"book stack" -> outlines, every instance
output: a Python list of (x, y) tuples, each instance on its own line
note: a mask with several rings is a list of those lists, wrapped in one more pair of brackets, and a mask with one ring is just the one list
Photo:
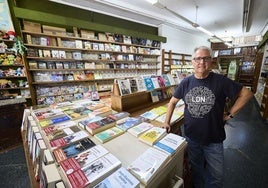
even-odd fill
[(136, 137), (140, 136), (141, 134), (153, 127), (154, 127), (154, 125), (150, 123), (146, 122), (143, 122), (127, 130), (127, 132), (128, 132)]
[(152, 179), (154, 178), (157, 173), (161, 168), (167, 160), (169, 155), (163, 152), (152, 147), (150, 148), (149, 148), (131, 163), (127, 168), (133, 175), (137, 178), (145, 185), (149, 184)]
[(130, 117), (126, 117), (120, 120), (116, 121), (116, 126), (124, 131), (126, 131), (130, 128), (139, 124), (142, 123), (143, 119), (142, 121), (142, 118)]
[(112, 127), (110, 128), (105, 130), (98, 133), (93, 136), (102, 143), (108, 142), (110, 140), (124, 133), (125, 132), (121, 129), (117, 127)]
[(138, 137), (140, 141), (144, 142), (145, 143), (151, 145), (149, 146), (153, 146), (153, 144), (162, 138), (167, 134), (166, 131), (167, 130), (160, 127), (155, 127), (155, 126), (151, 128), (143, 133)]
[(161, 151), (165, 152), (170, 155), (172, 155), (177, 151), (183, 147), (186, 143), (186, 142), (185, 138), (180, 136), (173, 133), (170, 133), (166, 135), (161, 139), (153, 144), (153, 148), (154, 147), (161, 150)]
[(69, 185), (67, 186), (70, 187), (76, 188), (80, 187), (84, 187), (88, 186), (93, 187), (103, 179), (107, 177), (121, 167), (121, 161), (112, 154), (108, 153), (108, 154), (104, 155), (89, 163), (82, 167), (82, 168), (78, 165), (71, 166), (66, 168), (62, 168), (65, 176)]
[(111, 127), (115, 126), (116, 122), (116, 120), (110, 117), (104, 117), (104, 118), (94, 122), (88, 123), (85, 127), (85, 128), (91, 135), (95, 135), (95, 134), (107, 129), (111, 128)]

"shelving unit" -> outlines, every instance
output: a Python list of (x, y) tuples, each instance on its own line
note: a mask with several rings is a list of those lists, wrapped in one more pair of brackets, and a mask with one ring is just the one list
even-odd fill
[(267, 119), (268, 117), (268, 86), (267, 82), (268, 70), (268, 44), (267, 42), (263, 49), (263, 53), (261, 69), (258, 81), (257, 90), (255, 94), (255, 97), (260, 107), (260, 111), (261, 115), (264, 119)]
[[(73, 100), (83, 98), (93, 91), (104, 92), (110, 92), (115, 78), (125, 78), (143, 75), (160, 74), (160, 61), (158, 60), (160, 55), (160, 42), (146, 39), (139, 39), (128, 36), (106, 33), (101, 33), (74, 28), (72, 32), (67, 32), (65, 28), (57, 28), (49, 26), (42, 26), (40, 25), (38, 29), (30, 30), (23, 28), (22, 32), (28, 51), (26, 58), (27, 63), (26, 68), (28, 73), (31, 78), (31, 83), (30, 87), (34, 88), (31, 92), (34, 99), (34, 104), (47, 104), (55, 102), (61, 102), (65, 100)], [(55, 29), (55, 33), (46, 31), (43, 28)]]
[(169, 73), (176, 77), (176, 75), (177, 72), (184, 73), (188, 74), (193, 72), (193, 66), (192, 68), (191, 58), (192, 56), (188, 54), (178, 53), (172, 52), (171, 50), (169, 51), (168, 52), (163, 49), (162, 50), (162, 69), (164, 74)]
[(28, 81), (27, 76), (25, 72), (25, 67), (23, 59), (20, 54), (16, 53), (16, 48), (14, 47), (15, 41), (11, 40), (4, 39), (0, 39), (0, 42), (2, 46), (6, 46), (6, 48), (1, 48), (0, 55), (0, 81), (1, 79), (0, 88), (0, 97), (4, 99), (5, 98), (21, 96), (28, 100), (28, 105), (31, 105), (31, 97), (28, 85)]
[[(223, 43), (212, 43), (211, 47), (213, 51), (213, 59), (217, 59), (217, 63), (220, 67), (221, 73), (238, 82), (251, 89), (252, 92), (255, 93), (257, 87), (257, 83), (259, 71), (259, 66), (260, 62), (258, 61), (257, 54), (257, 46), (247, 46), (243, 47), (229, 48)], [(233, 74), (231, 75), (229, 71), (231, 61), (236, 63), (236, 71), (234, 75)]]

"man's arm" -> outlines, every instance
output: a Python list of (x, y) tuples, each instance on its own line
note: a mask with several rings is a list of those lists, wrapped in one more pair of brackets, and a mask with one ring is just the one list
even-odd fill
[(170, 123), (171, 118), (177, 103), (180, 100), (174, 97), (172, 97), (169, 102), (168, 105), (168, 107), (166, 115), (165, 122), (162, 126), (162, 128), (164, 128), (168, 131), (166, 132), (170, 132), (171, 128)]
[(229, 115), (225, 115), (224, 119), (225, 121), (230, 119), (230, 118), (238, 113), (247, 103), (253, 96), (253, 94), (250, 90), (245, 87), (243, 87), (239, 93), (237, 98), (235, 102), (232, 107), (231, 107), (229, 111)]

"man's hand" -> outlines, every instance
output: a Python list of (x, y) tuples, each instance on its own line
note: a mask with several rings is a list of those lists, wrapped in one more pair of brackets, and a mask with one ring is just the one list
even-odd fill
[(166, 129), (167, 133), (169, 133), (171, 129), (171, 126), (169, 124), (165, 123), (164, 122), (161, 126), (161, 128), (162, 128)]

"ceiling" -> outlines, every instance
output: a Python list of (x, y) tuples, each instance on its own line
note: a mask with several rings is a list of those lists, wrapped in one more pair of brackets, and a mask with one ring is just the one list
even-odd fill
[(264, 35), (268, 27), (268, 4), (267, 0), (248, 0), (250, 4), (247, 21), (243, 30), (243, 18), (244, 12), (243, 5), (245, 0), (159, 0), (159, 2), (166, 8), (154, 6), (145, 0), (67, 0), (51, 0), (51, 1), (60, 3), (105, 14), (153, 26), (160, 26), (161, 24), (165, 24), (193, 34), (203, 34), (189, 23), (189, 21), (203, 27), (219, 37), (240, 37), (247, 36)]

